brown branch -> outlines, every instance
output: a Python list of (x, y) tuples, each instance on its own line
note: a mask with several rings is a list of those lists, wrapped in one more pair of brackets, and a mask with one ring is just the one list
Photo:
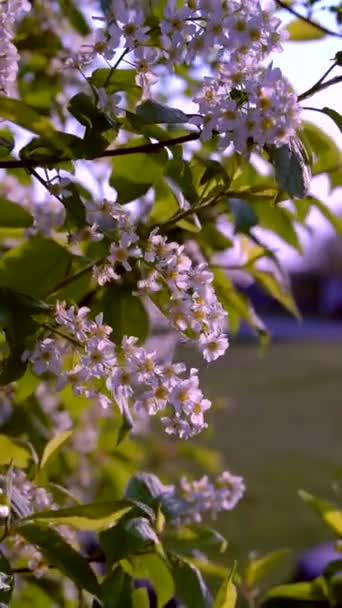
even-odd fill
[(290, 6), (283, 0), (275, 0), (275, 3), (281, 8), (285, 10), (297, 18), (301, 20), (315, 28), (325, 34), (336, 37), (342, 38), (342, 35), (326, 27), (315, 21), (313, 21), (309, 18), (301, 14)]
[[(106, 150), (98, 156), (91, 158), (83, 158), (67, 159), (70, 160), (96, 160), (102, 158), (144, 153), (153, 153), (163, 148), (185, 143), (190, 141), (194, 141), (200, 139), (200, 131), (196, 131), (174, 138), (167, 139), (154, 143), (149, 143), (138, 146)], [(9, 169), (17, 168), (30, 169), (41, 166), (38, 161), (31, 159), (15, 159), (0, 162), (0, 168)], [(57, 158), (55, 159), (49, 159), (47, 162), (49, 166), (63, 161)]]
[(335, 77), (330, 79), (325, 82), (321, 82), (319, 85), (315, 85), (305, 92), (299, 95), (297, 99), (299, 100), (297, 101), (302, 101), (323, 90), (329, 87), (339, 83), (342, 82), (342, 76), (337, 76)]

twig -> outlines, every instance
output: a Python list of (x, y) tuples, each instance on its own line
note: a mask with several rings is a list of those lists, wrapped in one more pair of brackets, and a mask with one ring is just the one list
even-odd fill
[(342, 35), (326, 27), (315, 21), (313, 21), (309, 18), (301, 14), (285, 2), (281, 0), (275, 0), (276, 4), (281, 8), (285, 10), (297, 18), (301, 20), (315, 28), (325, 34), (336, 37), (342, 38)]
[[(197, 140), (200, 138), (200, 131), (196, 131), (174, 138), (167, 139), (154, 143), (143, 144), (139, 146), (106, 150), (99, 155), (93, 158), (80, 158), (68, 159), (71, 160), (96, 160), (102, 158), (144, 153), (153, 153), (163, 148)], [(18, 159), (14, 160), (0, 161), (0, 168), (23, 168), (29, 170), (35, 167), (41, 166), (38, 161), (31, 159)], [(63, 161), (57, 158), (48, 160), (48, 165), (56, 164)]]
[(59, 290), (68, 285), (88, 272), (93, 269), (94, 266), (103, 262), (104, 258), (100, 258), (93, 261), (79, 270), (73, 274), (68, 276), (62, 280), (56, 285), (52, 288), (54, 289), (48, 293), (49, 297), (56, 294)]
[(307, 91), (298, 96), (298, 101), (302, 101), (307, 98), (329, 87), (339, 83), (342, 82), (342, 76), (337, 76), (335, 77), (330, 79), (325, 82), (322, 82), (317, 88), (317, 83)]

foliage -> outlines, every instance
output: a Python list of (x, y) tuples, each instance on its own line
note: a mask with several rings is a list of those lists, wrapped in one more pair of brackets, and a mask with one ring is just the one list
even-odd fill
[[(0, 55), (0, 171), (0, 325), (0, 453), (0, 605), (40, 605), (138, 608), (148, 606), (151, 593), (160, 608), (175, 596), (188, 608), (234, 608), (239, 596), (268, 605), (280, 598), (340, 601), (338, 570), (333, 567), (313, 584), (275, 587), (262, 598), (258, 583), (284, 555), (284, 550), (250, 560), (243, 574), (224, 555), (228, 542), (205, 521), (236, 508), (246, 489), (243, 478), (221, 469), (220, 458), (191, 439), (207, 428), (206, 415), (212, 405), (200, 388), (199, 370), (173, 360), (172, 337), (196, 346), (209, 364), (224, 354), (228, 348), (227, 319), (233, 335), (245, 321), (264, 345), (269, 331), (231, 271), (260, 286), (294, 316), (299, 316), (286, 271), (267, 236), (268, 231), (300, 253), (299, 225), (306, 227), (310, 210), (316, 207), (340, 235), (341, 223), (324, 202), (310, 195), (311, 175), (328, 174), (331, 190), (341, 185), (341, 154), (331, 138), (309, 122), (300, 121), (300, 102), (339, 80), (326, 77), (341, 64), (339, 52), (328, 71), (308, 91), (296, 96), (278, 69), (263, 66), (268, 54), (280, 46), (280, 22), (249, 0), (235, 8), (224, 6), (215, 15), (202, 3), (193, 9), (181, 2), (99, 3), (101, 25), (98, 29), (81, 2), (54, 1), (50, 6), (18, 0), (1, 2), (0, 27), (4, 48)], [(319, 39), (329, 33), (296, 14), (288, 29), (291, 40)], [(341, 512), (305, 492), (301, 495), (336, 533), (341, 534)], [(198, 113), (187, 113), (173, 100), (169, 76), (175, 73), (182, 82), (185, 96), (191, 97)], [(170, 330), (166, 358), (149, 347), (149, 337), (158, 337), (161, 317)], [(341, 130), (342, 116), (326, 106), (320, 110)], [(247, 47), (243, 25), (247, 23), (249, 58), (240, 51)], [(189, 440), (189, 448), (178, 448), (178, 441)], [(195, 467), (204, 475), (192, 480)], [(202, 88), (202, 66), (208, 73)]]

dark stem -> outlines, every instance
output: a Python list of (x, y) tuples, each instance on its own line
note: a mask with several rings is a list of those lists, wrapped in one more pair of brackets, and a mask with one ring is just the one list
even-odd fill
[(285, 2), (281, 0), (275, 0), (276, 4), (281, 8), (285, 10), (297, 18), (301, 20), (327, 35), (328, 35), (340, 38), (342, 37), (339, 33), (329, 29), (322, 25), (301, 14)]
[(73, 274), (68, 276), (62, 280), (56, 285), (52, 288), (54, 289), (48, 293), (49, 298), (50, 297), (55, 294), (61, 289), (65, 287), (88, 272), (92, 270), (95, 265), (99, 264), (104, 261), (104, 258), (100, 258), (93, 261)]
[(310, 97), (316, 93), (322, 91), (322, 90), (339, 83), (342, 82), (342, 76), (337, 76), (335, 77), (330, 79), (325, 82), (321, 82), (318, 86), (318, 83), (312, 87), (307, 91), (298, 96), (298, 101), (302, 101), (307, 98)]
[[(141, 153), (153, 153), (163, 148), (197, 140), (200, 138), (200, 131), (195, 132), (191, 132), (175, 138), (166, 139), (155, 143), (149, 143), (129, 148), (121, 148), (110, 150), (106, 150), (96, 157), (87, 159), (83, 158), (68, 159), (71, 160), (96, 160), (101, 158), (127, 155)], [(39, 163), (33, 159), (22, 160), (24, 159), (20, 159), (16, 160), (7, 160), (0, 162), (0, 168), (23, 168), (29, 170), (35, 167), (40, 167)], [(54, 160), (49, 158), (49, 165), (57, 164), (62, 161), (57, 158)]]
[(62, 196), (61, 196), (57, 193), (51, 193), (50, 186), (49, 182), (46, 180), (44, 180), (34, 168), (30, 168), (29, 167), (28, 172), (29, 173), (39, 181), (44, 187), (47, 191), (64, 205), (64, 201)]
[(47, 323), (42, 323), (41, 326), (53, 333), (59, 336), (75, 345), (75, 346), (80, 347), (82, 346), (80, 342), (72, 337), (72, 336), (66, 334), (55, 326), (51, 325)]

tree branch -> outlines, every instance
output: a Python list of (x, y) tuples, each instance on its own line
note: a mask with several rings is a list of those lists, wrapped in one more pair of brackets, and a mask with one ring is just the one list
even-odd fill
[(286, 3), (282, 0), (275, 0), (275, 3), (281, 8), (285, 10), (297, 18), (301, 20), (315, 28), (325, 34), (336, 37), (342, 38), (342, 35), (326, 27), (315, 21), (313, 21), (309, 18), (301, 14)]
[[(91, 158), (83, 158), (67, 159), (70, 160), (97, 160), (97, 159), (141, 153), (153, 153), (165, 147), (173, 146), (191, 141), (199, 140), (200, 136), (200, 131), (196, 131), (174, 138), (167, 139), (154, 143), (143, 144), (139, 146), (106, 150), (98, 156)], [(17, 168), (30, 169), (41, 166), (38, 161), (31, 159), (21, 159), (15, 160), (0, 161), (0, 168), (10, 169)], [(49, 159), (48, 165), (58, 164), (61, 160), (57, 158), (55, 159)]]
[(318, 86), (317, 83), (312, 87), (308, 90), (298, 96), (298, 101), (302, 101), (307, 98), (322, 90), (331, 86), (339, 83), (342, 82), (342, 76), (337, 76), (335, 77), (330, 79), (325, 82), (321, 82)]

